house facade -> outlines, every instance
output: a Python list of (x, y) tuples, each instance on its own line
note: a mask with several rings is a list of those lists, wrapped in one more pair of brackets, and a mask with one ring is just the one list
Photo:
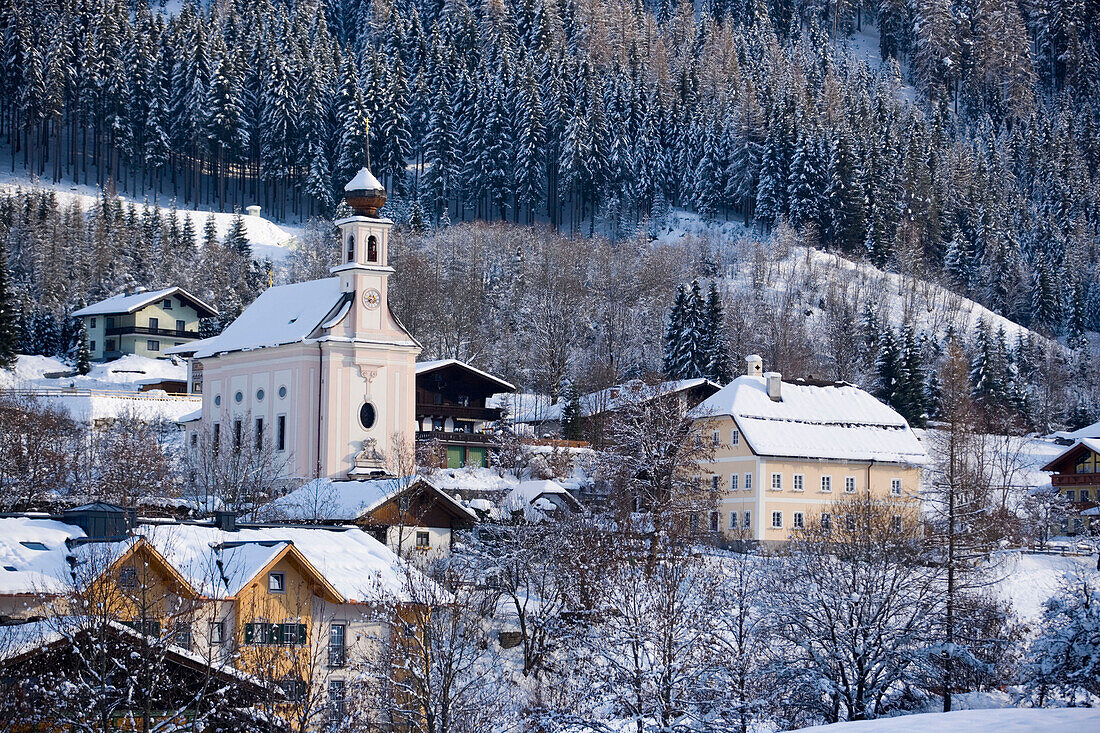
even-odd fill
[(902, 416), (864, 391), (852, 386), (784, 382), (778, 373), (763, 373), (760, 357), (747, 358), (747, 372), (698, 405), (693, 412), (698, 440), (709, 441), (714, 456), (700, 465), (700, 481), (707, 481), (721, 499), (709, 519), (710, 530), (728, 538), (767, 543), (782, 542), (814, 521), (825, 526), (843, 519), (831, 516), (833, 504), (846, 498), (872, 497), (897, 506), (899, 520), (918, 508), (921, 472), (929, 457)]
[(72, 316), (82, 319), (86, 329), (90, 354), (93, 361), (104, 361), (116, 359), (128, 354), (135, 354), (152, 358), (163, 358), (169, 348), (180, 347), (199, 340), (199, 320), (218, 316), (217, 310), (178, 286), (154, 291), (138, 288), (105, 299), (74, 312)]
[(386, 198), (384, 189), (365, 167), (345, 187), (345, 197), (354, 214), (336, 222), (341, 244), (341, 263), (330, 270), (334, 277), (268, 289), (219, 335), (172, 351), (190, 357), (191, 389), (202, 394), (202, 410), (184, 424), (192, 447), (208, 449), (222, 439), (270, 446), (284, 478), (342, 478), (395, 473), (403, 451), (413, 452), (415, 433), (415, 359), (421, 348), (389, 309), (389, 237), (393, 222), (377, 215)]
[(515, 392), (515, 386), (490, 374), (454, 359), (420, 362), (416, 366), (416, 441), (429, 449), (426, 452), (437, 467), (457, 468), (469, 465), (486, 467), (490, 464), (491, 428), (502, 416), (501, 408), (488, 406), (486, 401), (495, 394)]
[(1100, 437), (1087, 437), (1078, 439), (1066, 450), (1041, 469), (1051, 473), (1051, 486), (1062, 495), (1069, 504), (1070, 512), (1064, 527), (1053, 529), (1072, 535), (1094, 532), (1100, 525)]

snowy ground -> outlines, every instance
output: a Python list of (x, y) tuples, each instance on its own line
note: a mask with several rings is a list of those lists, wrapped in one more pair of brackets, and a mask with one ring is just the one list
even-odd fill
[(997, 597), (1011, 604), (1019, 621), (1035, 629), (1041, 617), (1044, 603), (1057, 593), (1063, 577), (1079, 571), (1095, 574), (1096, 556), (1042, 554), (1013, 550), (995, 554), (988, 572), (990, 579), (994, 580), (993, 591)]
[(45, 374), (72, 372), (72, 366), (56, 358), (20, 355), (13, 371), (0, 370), (0, 389), (26, 391), (38, 395), (42, 400), (66, 408), (74, 419), (87, 422), (124, 415), (132, 415), (148, 420), (176, 420), (201, 406), (201, 398), (152, 392), (139, 392), (139, 382), (153, 379), (186, 379), (186, 366), (181, 362), (130, 355), (114, 361), (94, 365), (89, 375), (51, 378)]
[(1100, 709), (1089, 708), (1024, 709), (1017, 708), (1000, 709), (962, 710), (949, 713), (929, 713), (865, 721), (848, 722), (802, 729), (816, 733), (1036, 733), (1046, 731), (1063, 731), (1067, 733), (1083, 733), (1100, 730)]
[[(99, 192), (94, 185), (75, 184), (69, 179), (56, 184), (49, 179), (37, 179), (22, 169), (21, 163), (17, 162), (15, 172), (11, 173), (10, 152), (0, 153), (0, 191), (14, 190), (19, 187), (57, 190), (59, 203), (66, 205), (75, 198), (80, 200), (86, 212), (95, 206)], [(278, 225), (263, 217), (244, 216), (248, 237), (255, 257), (281, 260), (289, 254), (292, 242), (301, 232), (301, 228), (285, 225)], [(231, 212), (220, 212), (207, 209), (190, 209), (181, 207), (177, 209), (182, 221), (184, 215), (191, 217), (196, 233), (200, 236), (208, 216), (213, 213), (219, 237), (223, 238), (229, 230), (235, 215)], [(170, 196), (160, 194), (155, 198), (163, 210), (172, 208), (173, 203)], [(147, 198), (119, 194), (123, 201), (142, 206)], [(155, 197), (148, 195), (148, 202), (152, 205)]]

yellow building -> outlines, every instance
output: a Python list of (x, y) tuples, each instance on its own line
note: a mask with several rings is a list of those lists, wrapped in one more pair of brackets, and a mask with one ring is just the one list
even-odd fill
[(181, 288), (175, 287), (152, 291), (140, 287), (110, 297), (74, 312), (73, 317), (82, 319), (86, 328), (90, 354), (93, 361), (103, 361), (116, 359), (128, 354), (135, 354), (152, 358), (162, 358), (166, 349), (186, 344), (199, 339), (199, 320), (219, 315), (215, 309)]
[[(1051, 472), (1052, 486), (1067, 500), (1070, 510), (1064, 525), (1055, 530), (1070, 535), (1089, 532), (1100, 523), (1100, 437), (1082, 437), (1040, 470)], [(1100, 425), (1089, 427), (1100, 434)]]
[(839, 499), (869, 495), (911, 509), (919, 500), (921, 469), (929, 457), (904, 418), (866, 392), (850, 385), (782, 381), (780, 373), (763, 373), (760, 356), (747, 357), (747, 372), (701, 403), (693, 412), (700, 438), (711, 443), (714, 457), (701, 465), (701, 480), (709, 481), (720, 497), (717, 511), (710, 517), (710, 528), (729, 537), (770, 543), (784, 541), (810, 521), (827, 523), (843, 520), (830, 516), (830, 506)]

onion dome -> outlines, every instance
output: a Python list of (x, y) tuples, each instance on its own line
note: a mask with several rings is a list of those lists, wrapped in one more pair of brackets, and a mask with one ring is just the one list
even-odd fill
[(373, 175), (367, 167), (363, 167), (356, 174), (345, 186), (345, 200), (358, 216), (377, 217), (378, 211), (386, 202), (386, 192), (383, 186)]

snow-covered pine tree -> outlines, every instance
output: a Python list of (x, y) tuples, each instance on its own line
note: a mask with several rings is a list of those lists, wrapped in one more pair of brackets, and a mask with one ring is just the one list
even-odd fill
[(83, 319), (75, 319), (74, 350), (73, 357), (77, 373), (81, 375), (87, 375), (91, 369), (91, 358), (86, 327)]
[(687, 318), (688, 300), (687, 291), (681, 283), (677, 289), (675, 300), (669, 314), (664, 340), (663, 373), (669, 379), (680, 379), (677, 362), (681, 342), (684, 336), (685, 324)]
[(18, 322), (18, 307), (9, 272), (6, 238), (0, 237), (0, 369), (14, 368), (19, 345)]
[(704, 372), (704, 376), (720, 385), (725, 385), (733, 378), (731, 361), (725, 335), (724, 313), (720, 294), (716, 283), (712, 281), (709, 286), (704, 315), (703, 350), (707, 360)]

